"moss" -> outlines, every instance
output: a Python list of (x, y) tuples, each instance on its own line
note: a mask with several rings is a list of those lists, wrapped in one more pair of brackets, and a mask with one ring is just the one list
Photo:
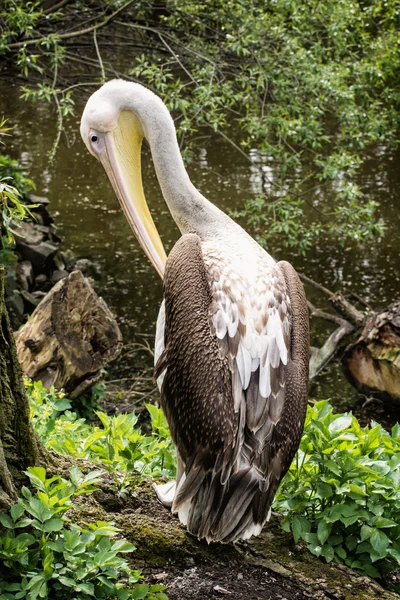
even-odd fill
[(124, 534), (136, 547), (136, 551), (135, 556), (141, 559), (150, 565), (162, 565), (172, 561), (178, 561), (184, 559), (187, 554), (192, 551), (191, 543), (187, 535), (179, 526), (172, 526), (153, 519), (150, 515), (129, 513), (121, 515), (116, 515), (116, 524), (123, 530)]

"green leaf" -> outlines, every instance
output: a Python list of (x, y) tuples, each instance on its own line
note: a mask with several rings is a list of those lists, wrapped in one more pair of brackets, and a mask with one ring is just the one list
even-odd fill
[(329, 430), (332, 435), (349, 428), (351, 426), (352, 422), (352, 416), (350, 415), (345, 414), (343, 415), (338, 417), (333, 421), (329, 424)]
[(389, 540), (386, 534), (378, 529), (374, 529), (370, 536), (370, 542), (372, 546), (376, 551), (380, 555), (384, 555), (387, 549), (389, 544)]
[(373, 528), (367, 525), (363, 525), (361, 528), (360, 533), (360, 537), (361, 541), (365, 541), (365, 540), (369, 539), (373, 531), (374, 531)]
[(64, 526), (64, 522), (62, 519), (56, 518), (52, 518), (44, 522), (43, 527), (43, 531), (46, 532), (56, 532), (61, 530)]
[(16, 504), (15, 504), (11, 507), (10, 512), (12, 518), (14, 522), (15, 523), (20, 517), (24, 512), (24, 507), (22, 503), (18, 503)]
[(135, 586), (135, 587), (132, 594), (132, 600), (140, 600), (144, 598), (148, 594), (149, 590), (150, 589), (148, 584), (139, 584)]
[(324, 520), (320, 520), (318, 524), (317, 533), (318, 538), (322, 545), (325, 543), (329, 536), (331, 532), (332, 528), (332, 523), (328, 523), (328, 522)]
[(0, 516), (0, 524), (9, 529), (13, 529), (14, 525), (13, 526), (13, 522), (10, 516), (4, 513), (1, 513)]

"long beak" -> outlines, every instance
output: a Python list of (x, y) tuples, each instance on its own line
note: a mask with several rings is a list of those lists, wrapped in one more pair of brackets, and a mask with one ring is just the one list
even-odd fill
[(166, 256), (164, 248), (148, 208), (143, 191), (141, 172), (141, 145), (143, 137), (135, 115), (127, 111), (123, 111), (120, 115), (117, 128), (113, 131), (106, 133), (105, 138), (106, 152), (100, 158), (115, 191), (127, 219), (139, 242), (160, 276), (163, 277), (166, 260)]

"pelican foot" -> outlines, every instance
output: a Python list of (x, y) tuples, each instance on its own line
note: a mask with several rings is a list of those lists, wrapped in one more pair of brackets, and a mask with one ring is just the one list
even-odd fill
[(176, 483), (174, 480), (168, 482), (164, 484), (159, 485), (153, 484), (153, 488), (154, 488), (158, 498), (161, 503), (166, 507), (171, 508), (174, 500), (176, 489)]

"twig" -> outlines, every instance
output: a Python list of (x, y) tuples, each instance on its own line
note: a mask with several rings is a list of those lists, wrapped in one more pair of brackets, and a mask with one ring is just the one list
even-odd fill
[(364, 299), (354, 292), (352, 291), (348, 291), (349, 295), (353, 297), (355, 299), (361, 304), (371, 311), (373, 310), (371, 306), (367, 303), (365, 299)]
[(101, 71), (101, 82), (104, 83), (106, 79), (104, 66), (103, 63), (100, 53), (99, 48), (97, 41), (97, 32), (95, 29), (93, 32), (93, 38), (94, 44), (100, 67)]
[(195, 85), (197, 86), (199, 85), (192, 75), (191, 74), (186, 68), (180, 60), (179, 58), (173, 50), (167, 43), (164, 39), (162, 34), (159, 32), (158, 34), (159, 38), (162, 42), (164, 45), (173, 56), (180, 66), (188, 76)]
[(67, 4), (73, 0), (61, 0), (61, 1), (50, 7), (44, 10), (43, 13), (45, 15), (52, 14), (50, 13), (56, 12)]
[[(62, 33), (57, 36), (57, 40), (64, 39), (68, 39), (86, 34), (99, 29), (103, 27), (113, 19), (114, 19), (116, 15), (127, 8), (137, 0), (129, 0), (125, 5), (120, 7), (110, 15), (100, 22), (92, 26), (78, 31), (67, 33)], [(41, 43), (47, 39), (47, 37), (39, 37), (41, 38), (36, 38), (22, 41), (18, 42), (14, 42), (8, 45), (8, 49), (18, 48), (30, 45), (37, 44)]]
[(340, 326), (345, 325), (349, 321), (338, 316), (319, 309), (314, 306), (310, 301), (307, 301), (307, 304), (310, 311), (310, 316), (315, 318), (319, 318), (327, 321), (332, 322)]
[(323, 292), (323, 293), (329, 297), (332, 297), (335, 293), (329, 290), (329, 289), (318, 283), (304, 274), (302, 273), (298, 273), (299, 276), (302, 281), (309, 284)]

